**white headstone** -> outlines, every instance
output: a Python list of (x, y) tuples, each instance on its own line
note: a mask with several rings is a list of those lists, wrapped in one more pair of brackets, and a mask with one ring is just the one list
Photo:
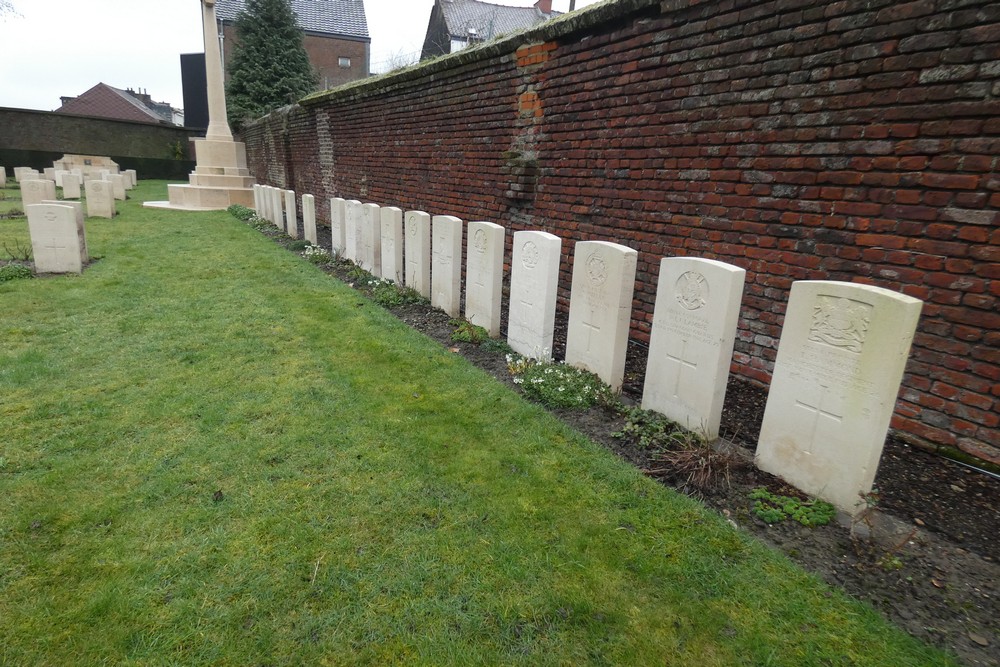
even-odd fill
[(27, 206), (41, 203), (44, 200), (54, 200), (56, 197), (56, 187), (54, 181), (46, 180), (21, 180), (21, 190), (22, 206)]
[(260, 196), (261, 186), (258, 184), (254, 184), (252, 188), (253, 194), (253, 209), (256, 214), (260, 216), (261, 206), (261, 201)]
[(36, 273), (81, 273), (83, 266), (80, 242), (82, 231), (78, 229), (78, 221), (76, 212), (72, 206), (49, 204), (35, 204), (25, 206), (28, 222)]
[(431, 273), (432, 289), (431, 300), (432, 306), (441, 309), (452, 317), (460, 317), (462, 253), (462, 243), (463, 237), (462, 220), (453, 216), (433, 216), (432, 221), (432, 269)]
[(279, 209), (276, 209), (276, 205), (275, 188), (272, 186), (264, 186), (263, 196), (267, 220), (276, 226), (283, 226), (283, 221), (280, 225), (277, 221), (279, 214), (280, 216)]
[(133, 169), (129, 169), (124, 172), (128, 179), (128, 183), (127, 188), (132, 189), (137, 186), (137, 171)]
[(81, 260), (84, 264), (89, 261), (89, 251), (87, 245), (84, 222), (85, 218), (83, 203), (78, 201), (67, 201), (47, 200), (42, 202), (43, 204), (52, 205), (68, 206), (73, 208), (77, 222), (77, 228), (79, 236), (79, 245), (81, 252)]
[(309, 193), (302, 195), (303, 225), (304, 237), (313, 245), (318, 245), (318, 239), (315, 212), (315, 197)]
[(54, 180), (58, 188), (63, 188), (63, 177), (71, 172), (61, 169), (56, 169), (54, 172)]
[(922, 305), (920, 300), (882, 288), (834, 281), (799, 281), (792, 285), (756, 453), (756, 464), (763, 470), (773, 473), (807, 493), (819, 497), (854, 515), (866, 509), (862, 495), (871, 491)]
[(81, 178), (75, 174), (65, 172), (62, 177), (63, 199), (80, 199), (81, 195)]
[(505, 230), (502, 226), (488, 222), (477, 221), (468, 223), (468, 235), (466, 259), (466, 292), (465, 319), (474, 325), (484, 328), (492, 338), (500, 335), (504, 242)]
[(359, 259), (360, 231), (362, 216), (362, 203), (357, 200), (347, 200), (345, 203), (345, 258), (353, 262), (358, 263)]
[(344, 256), (346, 248), (346, 240), (345, 233), (346, 229), (345, 216), (345, 200), (342, 198), (330, 198), (331, 249), (334, 256)]
[(426, 298), (431, 297), (431, 218), (428, 213), (421, 211), (408, 211), (405, 215), (405, 279), (406, 285)]
[(103, 180), (111, 183), (113, 195), (116, 200), (124, 201), (126, 198), (126, 191), (124, 181), (124, 177), (120, 174), (113, 174), (109, 173), (104, 175)]
[(272, 220), (276, 227), (284, 231), (286, 229), (285, 222), (285, 216), (283, 190), (277, 187), (271, 186), (271, 203), (273, 216)]
[(296, 196), (294, 190), (284, 190), (285, 217), (286, 233), (291, 237), (295, 239), (299, 238), (297, 213)]
[(364, 269), (377, 277), (381, 275), (381, 233), (380, 229), (381, 223), (380, 207), (373, 203), (367, 203), (362, 206), (362, 221), (359, 239), (359, 259), (357, 263)]
[(257, 195), (259, 199), (260, 208), (257, 209), (257, 215), (266, 220), (271, 221), (271, 201), (268, 196), (267, 185), (261, 185), (257, 190)]
[(746, 270), (722, 262), (698, 258), (676, 257), (661, 259), (656, 299), (641, 408), (658, 412), (688, 429), (714, 440), (718, 436), (723, 405), (732, 357)]
[(55, 168), (45, 168), (43, 171), (43, 180), (50, 180), (56, 182), (56, 172)]
[(600, 241), (583, 241), (575, 245), (566, 357), (567, 363), (595, 373), (617, 393), (623, 382), (637, 259), (637, 251), (618, 244)]
[(514, 233), (511, 267), (510, 301), (508, 315), (508, 343), (515, 351), (524, 356), (547, 361), (551, 359), (562, 243), (560, 238), (550, 233), (539, 231), (521, 231)]
[(15, 167), (14, 169), (15, 181), (19, 183), (26, 180), (42, 180), (42, 174), (29, 167)]
[(7, 179), (5, 166), (0, 165), (0, 188), (6, 187), (6, 179)]
[(403, 285), (403, 211), (396, 207), (382, 207), (380, 212), (381, 218), (380, 230), (381, 234), (381, 278), (392, 280), (396, 285)]
[(85, 183), (87, 213), (88, 217), (95, 217), (114, 218), (116, 213), (115, 200), (113, 194), (111, 183), (103, 180), (90, 180)]

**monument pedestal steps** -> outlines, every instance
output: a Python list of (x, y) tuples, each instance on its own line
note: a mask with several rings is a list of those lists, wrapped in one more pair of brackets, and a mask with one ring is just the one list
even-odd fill
[(194, 141), (197, 165), (189, 177), (189, 184), (174, 184), (168, 186), (168, 201), (145, 202), (145, 207), (195, 211), (224, 209), (234, 204), (250, 207), (254, 206), (253, 188), (254, 180), (247, 168), (245, 144), (239, 142), (202, 139)]

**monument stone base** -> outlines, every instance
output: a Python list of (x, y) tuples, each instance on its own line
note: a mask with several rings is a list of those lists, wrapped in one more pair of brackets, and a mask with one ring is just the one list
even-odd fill
[(247, 168), (245, 143), (227, 140), (199, 139), (194, 141), (197, 167), (189, 176), (189, 184), (168, 185), (168, 201), (152, 201), (144, 203), (144, 207), (192, 211), (209, 210), (223, 210), (234, 204), (252, 208), (254, 204), (253, 188), (254, 180)]

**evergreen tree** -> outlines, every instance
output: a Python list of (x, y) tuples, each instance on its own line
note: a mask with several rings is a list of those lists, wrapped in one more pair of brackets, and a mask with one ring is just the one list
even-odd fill
[(310, 64), (303, 43), (303, 32), (296, 26), (296, 17), (287, 0), (246, 0), (245, 7), (236, 22), (238, 41), (234, 48), (229, 68), (230, 77), (226, 92), (229, 118), (235, 130), (239, 130), (245, 122), (261, 116), (275, 109), (292, 103), (314, 90), (318, 79)]

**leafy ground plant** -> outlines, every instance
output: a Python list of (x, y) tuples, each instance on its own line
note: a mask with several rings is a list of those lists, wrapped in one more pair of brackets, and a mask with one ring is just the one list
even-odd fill
[(22, 264), (12, 263), (0, 266), (0, 283), (12, 280), (31, 278), (33, 275), (32, 269), (28, 266)]
[(331, 254), (325, 249), (320, 246), (309, 244), (302, 252), (303, 257), (312, 263), (317, 265), (329, 263), (332, 259)]
[(550, 408), (573, 409), (585, 409), (599, 404), (610, 405), (616, 402), (617, 398), (610, 388), (594, 374), (563, 363), (537, 361), (517, 355), (509, 354), (507, 358), (508, 369), (514, 377), (514, 383), (520, 386), (525, 396)]
[(238, 204), (232, 204), (227, 209), (226, 211), (238, 219), (243, 221), (247, 221), (256, 216), (256, 212), (252, 209)]
[(489, 332), (482, 327), (473, 324), (467, 320), (457, 319), (451, 319), (448, 324), (456, 328), (451, 335), (452, 342), (463, 342), (478, 345), (490, 340)]
[[(347, 277), (351, 282), (351, 286), (356, 286), (369, 294), (373, 301), (385, 308), (389, 309), (411, 304), (426, 303), (427, 299), (411, 288), (397, 284), (392, 280), (378, 278), (360, 266), (354, 265), (347, 273)], [(343, 261), (338, 258), (331, 257), (331, 261)]]
[(790, 519), (796, 521), (804, 526), (811, 527), (826, 525), (836, 516), (836, 510), (832, 504), (818, 499), (805, 501), (792, 497), (775, 494), (763, 487), (759, 487), (750, 493), (749, 498), (754, 501), (751, 510), (756, 516), (767, 523), (771, 524)]
[(613, 437), (630, 440), (644, 448), (657, 450), (681, 447), (690, 444), (693, 439), (699, 439), (697, 435), (683, 428), (677, 423), (654, 411), (647, 410), (637, 407), (623, 407), (621, 413), (625, 421), (622, 430), (614, 433)]
[(618, 411), (626, 419), (622, 429), (614, 433), (613, 437), (629, 440), (650, 451), (651, 467), (645, 471), (655, 477), (666, 479), (679, 484), (681, 488), (704, 492), (723, 484), (728, 485), (731, 471), (738, 466), (743, 465), (743, 461), (732, 451), (716, 448), (701, 435), (686, 429), (657, 412), (636, 407), (622, 407)]

